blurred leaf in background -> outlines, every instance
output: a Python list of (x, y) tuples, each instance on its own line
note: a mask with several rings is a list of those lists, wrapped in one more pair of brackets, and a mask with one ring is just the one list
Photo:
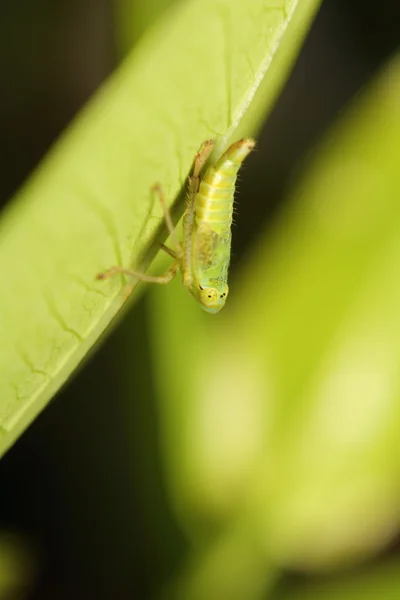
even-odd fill
[(399, 557), (385, 560), (379, 560), (374, 563), (367, 563), (366, 567), (358, 569), (353, 573), (346, 572), (325, 577), (316, 578), (312, 581), (308, 581), (304, 578), (298, 577), (290, 577), (283, 581), (274, 594), (271, 596), (272, 600), (373, 600), (380, 598), (387, 600), (396, 600), (400, 596)]
[[(234, 282), (231, 302), (218, 322), (209, 322), (182, 299), (176, 287), (174, 297), (166, 289), (154, 294), (153, 331), (158, 367), (159, 394), (163, 401), (165, 447), (171, 488), (183, 525), (191, 531), (194, 543), (202, 545), (205, 557), (194, 572), (192, 585), (184, 589), (183, 598), (260, 598), (263, 593), (251, 593), (256, 568), (265, 575), (270, 566), (314, 570), (353, 565), (386, 545), (398, 532), (400, 521), (400, 423), (399, 384), (400, 290), (397, 273), (400, 256), (399, 238), (400, 156), (400, 60), (396, 58), (365, 94), (359, 97), (326, 141), (307, 176), (302, 179), (273, 231), (250, 252)], [(210, 567), (210, 556), (227, 543), (222, 555), (229, 564), (220, 564), (220, 580)], [(237, 550), (243, 569), (231, 569)], [(242, 556), (244, 547), (254, 560)], [(264, 550), (264, 565), (260, 560), (260, 548)], [(240, 589), (246, 580), (249, 588)]]
[(21, 538), (17, 535), (10, 532), (2, 532), (0, 535), (0, 598), (9, 599), (25, 597), (31, 592), (35, 582), (37, 567), (34, 549), (26, 540)]

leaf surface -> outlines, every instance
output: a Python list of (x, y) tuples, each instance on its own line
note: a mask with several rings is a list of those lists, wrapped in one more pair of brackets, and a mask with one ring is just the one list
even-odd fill
[[(194, 0), (178, 6), (161, 20), (149, 32), (61, 138), (3, 215), (0, 224), (0, 267), (4, 290), (0, 297), (0, 453), (4, 452), (45, 405), (77, 366), (122, 306), (130, 290), (119, 278), (97, 283), (94, 275), (110, 266), (138, 264), (146, 253), (143, 264), (147, 264), (156, 251), (162, 211), (148, 190), (157, 181), (162, 182), (170, 204), (182, 190), (194, 156), (202, 141), (211, 137), (218, 137), (217, 151), (226, 146), (260, 87), (282, 40), (286, 38), (295, 12), (300, 10), (305, 20), (310, 19), (318, 4), (316, 0), (291, 1), (249, 0)], [(291, 41), (293, 58), (297, 45)]]

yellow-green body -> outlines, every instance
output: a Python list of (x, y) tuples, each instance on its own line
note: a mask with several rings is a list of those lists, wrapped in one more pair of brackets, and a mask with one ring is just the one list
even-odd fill
[(183, 221), (183, 240), (179, 243), (160, 185), (154, 186), (154, 190), (158, 193), (164, 213), (166, 223), (175, 246), (174, 250), (162, 245), (163, 249), (176, 260), (164, 275), (154, 276), (117, 266), (97, 275), (97, 279), (105, 279), (116, 273), (120, 273), (132, 276), (142, 281), (165, 284), (172, 280), (180, 268), (182, 274), (183, 284), (208, 313), (217, 313), (225, 304), (229, 289), (227, 281), (230, 259), (232, 218), (235, 187), (238, 171), (243, 161), (254, 147), (255, 143), (252, 139), (243, 139), (233, 143), (218, 160), (207, 168), (202, 177), (201, 172), (211, 153), (215, 143), (211, 139), (204, 143), (195, 158), (193, 172), (189, 179), (188, 199)]
[(197, 192), (190, 197), (184, 217), (184, 238), (182, 244), (183, 255), (181, 266), (184, 284), (194, 296), (208, 312), (217, 312), (224, 306), (228, 292), (228, 273), (231, 249), (231, 230), (235, 187), (238, 171), (243, 161), (254, 146), (254, 140), (244, 139), (231, 145), (221, 157), (207, 168), (199, 183)]

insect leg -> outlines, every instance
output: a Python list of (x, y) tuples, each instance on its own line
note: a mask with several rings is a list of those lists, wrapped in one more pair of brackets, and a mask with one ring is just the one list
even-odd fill
[(205, 141), (201, 146), (199, 151), (196, 155), (194, 161), (193, 173), (192, 177), (198, 178), (215, 145), (214, 140), (210, 139)]
[(188, 289), (191, 285), (193, 280), (192, 265), (192, 235), (195, 218), (195, 200), (200, 184), (200, 178), (201, 172), (211, 153), (214, 147), (214, 140), (207, 140), (201, 146), (199, 151), (196, 155), (194, 161), (192, 174), (188, 177), (188, 182), (187, 203), (183, 221), (183, 254), (181, 260), (183, 283)]
[(99, 280), (104, 280), (116, 274), (121, 274), (130, 276), (144, 282), (163, 284), (169, 283), (175, 276), (180, 266), (179, 262), (174, 262), (171, 266), (163, 275), (157, 276), (147, 275), (147, 274), (138, 272), (118, 266), (111, 267), (111, 268), (104, 272), (100, 273), (95, 278)]
[(178, 259), (176, 252), (175, 252), (167, 246), (164, 244), (160, 243), (160, 245), (161, 249), (167, 253), (170, 256), (176, 260)]
[[(183, 225), (184, 229), (184, 237), (186, 240), (190, 240), (194, 219), (194, 201), (200, 185), (200, 174), (214, 147), (214, 140), (210, 139), (205, 141), (201, 146), (199, 151), (195, 156), (192, 175), (189, 176), (188, 181), (187, 206), (184, 217), (184, 221)], [(186, 268), (184, 271), (189, 267), (190, 257), (188, 255), (183, 259), (186, 264)], [(188, 253), (190, 251), (189, 244), (186, 244), (186, 249)]]
[(200, 183), (200, 176), (201, 172), (211, 153), (214, 147), (214, 140), (211, 139), (204, 142), (201, 146), (199, 151), (195, 156), (192, 175), (189, 176), (188, 183), (188, 202), (189, 208), (193, 203), (194, 197), (198, 190)]
[(159, 199), (164, 215), (165, 222), (174, 244), (177, 249), (180, 249), (181, 247), (176, 234), (175, 228), (172, 221), (171, 215), (165, 200), (165, 196), (161, 185), (157, 183), (152, 187), (152, 191), (158, 195)]

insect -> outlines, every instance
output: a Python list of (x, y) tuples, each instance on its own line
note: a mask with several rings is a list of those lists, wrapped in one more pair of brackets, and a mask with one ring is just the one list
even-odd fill
[(231, 244), (231, 230), (235, 185), (238, 172), (243, 161), (255, 146), (253, 139), (245, 138), (234, 143), (213, 163), (201, 174), (214, 146), (214, 140), (208, 140), (203, 143), (194, 160), (193, 171), (188, 180), (187, 203), (183, 219), (183, 240), (179, 242), (161, 187), (157, 184), (153, 188), (159, 197), (163, 210), (165, 221), (174, 245), (174, 250), (161, 243), (161, 248), (173, 258), (174, 262), (163, 275), (154, 276), (117, 266), (97, 275), (97, 279), (105, 279), (119, 272), (134, 277), (142, 281), (163, 284), (168, 284), (181, 269), (183, 284), (207, 312), (214, 314), (221, 310), (225, 304), (229, 289), (227, 284)]

